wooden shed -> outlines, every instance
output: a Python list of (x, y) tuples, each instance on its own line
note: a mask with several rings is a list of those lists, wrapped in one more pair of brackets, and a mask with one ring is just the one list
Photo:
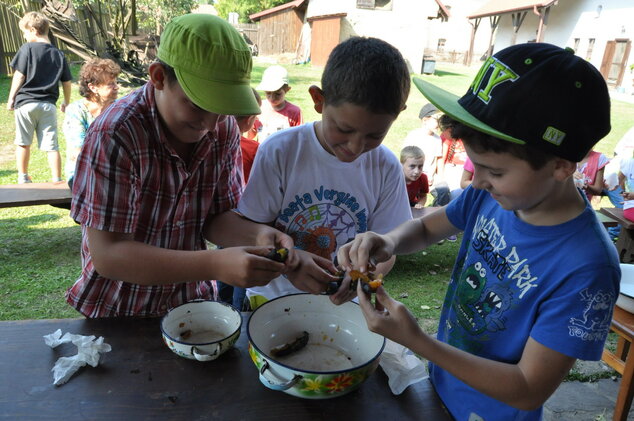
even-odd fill
[(341, 22), (342, 18), (346, 17), (347, 13), (334, 14), (310, 17), (308, 20), (311, 24), (312, 29), (311, 44), (310, 53), (311, 51), (311, 63), (315, 66), (325, 66), (328, 58), (332, 50), (339, 44), (341, 35)]
[(276, 7), (253, 14), (249, 16), (251, 20), (259, 22), (259, 27), (257, 44), (261, 55), (271, 55), (287, 53), (295, 53), (298, 46), (308, 3), (306, 0), (295, 0)]

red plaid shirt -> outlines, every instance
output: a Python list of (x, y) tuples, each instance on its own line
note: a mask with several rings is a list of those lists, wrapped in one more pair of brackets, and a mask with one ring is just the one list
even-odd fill
[(145, 286), (106, 278), (99, 275), (94, 268), (87, 242), (86, 227), (109, 232), (132, 233), (135, 240), (162, 248), (180, 250), (200, 250), (206, 248), (203, 236), (203, 226), (207, 217), (234, 208), (242, 193), (240, 137), (234, 117), (218, 124), (217, 133), (210, 133), (197, 143), (190, 164), (185, 163), (168, 143), (161, 125), (155, 103), (153, 85), (147, 85), (114, 103), (90, 127), (77, 163), (73, 186), (73, 199), (71, 215), (82, 227), (82, 275), (66, 293), (68, 303), (87, 317), (143, 316), (159, 316), (176, 305), (199, 298), (210, 299), (213, 293), (211, 280), (158, 286)]

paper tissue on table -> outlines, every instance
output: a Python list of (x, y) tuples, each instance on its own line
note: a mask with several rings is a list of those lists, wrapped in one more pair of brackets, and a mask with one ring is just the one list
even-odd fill
[(48, 335), (44, 335), (44, 340), (47, 346), (54, 348), (61, 344), (71, 342), (77, 346), (78, 351), (77, 355), (70, 357), (60, 357), (55, 364), (52, 370), (54, 374), (54, 385), (61, 385), (68, 381), (73, 374), (80, 368), (88, 364), (95, 368), (98, 365), (100, 354), (111, 351), (111, 346), (103, 342), (104, 338), (100, 336), (97, 340), (94, 335), (88, 336), (73, 334), (68, 332), (63, 335), (60, 329)]
[(411, 350), (386, 338), (386, 344), (380, 360), (380, 365), (385, 373), (388, 377), (388, 383), (392, 392), (397, 395), (401, 394), (408, 386), (424, 379), (428, 377), (424, 360), (419, 359)]

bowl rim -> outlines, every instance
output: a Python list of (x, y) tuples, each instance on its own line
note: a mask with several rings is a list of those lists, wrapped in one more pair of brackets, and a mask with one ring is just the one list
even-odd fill
[[(258, 347), (252, 339), (251, 334), (250, 324), (253, 317), (256, 312), (265, 305), (274, 301), (288, 297), (301, 295), (315, 297), (328, 297), (326, 296), (316, 295), (308, 293), (295, 293), (274, 298), (264, 303), (257, 308), (250, 314), (247, 322), (246, 331), (249, 344), (260, 354), (268, 360), (293, 372), (298, 372), (317, 375), (322, 374), (332, 375), (346, 373), (359, 370), (375, 362), (381, 355), (385, 347), (386, 341), (385, 337), (376, 333), (372, 332), (368, 329), (369, 332), (379, 336), (382, 338), (382, 343), (377, 353), (370, 359), (366, 362), (349, 368), (339, 370), (319, 371), (304, 369), (302, 369), (288, 365), (270, 356), (268, 352), (264, 352), (260, 347)], [(341, 305), (349, 303), (359, 306), (359, 304), (352, 301), (349, 301)]]
[[(169, 309), (166, 314), (161, 317), (160, 328), (163, 335), (173, 342), (187, 346), (200, 346), (209, 345), (225, 341), (233, 336), (242, 329), (243, 319), (241, 313), (232, 305), (228, 303), (220, 301), (208, 299), (202, 299), (185, 302)], [(174, 338), (167, 333), (164, 327), (164, 323), (170, 312), (180, 307), (192, 304), (203, 303), (206, 302), (211, 302), (227, 306), (237, 314), (239, 318), (238, 327), (229, 334), (221, 339), (208, 342), (187, 342)]]

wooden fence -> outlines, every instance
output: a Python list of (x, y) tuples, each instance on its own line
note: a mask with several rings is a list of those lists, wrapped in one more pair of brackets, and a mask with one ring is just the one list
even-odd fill
[[(49, 34), (52, 43), (66, 54), (70, 61), (87, 59), (86, 50), (93, 51), (100, 57), (107, 48), (108, 33), (103, 33), (99, 28), (110, 28), (109, 17), (104, 13), (93, 13), (89, 10), (84, 8), (78, 8), (72, 14), (72, 10), (60, 11), (46, 10), (58, 17), (55, 22), (51, 22), (51, 30)], [(18, 24), (20, 19), (27, 11), (43, 11), (43, 2), (35, 0), (1, 0), (0, 5), (0, 75), (7, 75), (11, 73), (10, 62), (20, 47), (25, 42)], [(70, 15), (66, 19), (63, 15)]]

